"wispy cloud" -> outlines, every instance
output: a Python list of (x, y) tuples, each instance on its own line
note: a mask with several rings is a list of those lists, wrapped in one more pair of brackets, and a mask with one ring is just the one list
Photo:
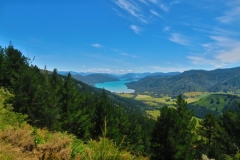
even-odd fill
[(133, 1), (131, 0), (114, 0), (113, 2), (122, 9), (129, 13), (131, 15), (135, 17), (141, 21), (141, 22), (146, 23), (147, 23), (147, 19), (143, 16), (141, 8)]
[(130, 28), (137, 34), (138, 34), (143, 30), (141, 28), (135, 25), (131, 25)]
[(217, 21), (218, 20), (223, 23), (230, 24), (234, 22), (236, 22), (240, 20), (240, 2), (236, 0), (234, 1), (228, 1), (228, 3), (227, 3), (230, 8), (230, 10), (226, 11), (225, 11), (223, 16), (217, 17)]
[(98, 48), (102, 47), (103, 46), (97, 43), (93, 44), (92, 45), (92, 46)]
[(236, 63), (240, 63), (240, 41), (226, 36), (218, 35), (219, 36), (214, 35), (216, 36), (210, 36), (213, 42), (204, 44), (202, 45), (205, 51), (205, 52), (199, 55), (191, 56), (186, 57), (189, 59), (195, 64), (211, 65), (217, 67), (222, 67), (228, 65), (234, 64)]
[(186, 37), (182, 35), (177, 33), (175, 33), (171, 34), (171, 37), (169, 39), (169, 40), (179, 44), (182, 45), (189, 46), (189, 41)]
[(164, 4), (160, 4), (160, 7), (163, 11), (168, 12), (169, 8), (165, 5)]
[(151, 9), (150, 12), (154, 15), (159, 17), (162, 18), (157, 12)]
[[(161, 10), (165, 12), (168, 12), (169, 9), (167, 5), (163, 4), (161, 1), (157, 0), (112, 0), (116, 5), (127, 13), (136, 18), (140, 21), (146, 24), (149, 24), (149, 21), (151, 21), (152, 14), (154, 15), (162, 18), (162, 17), (159, 13)], [(146, 11), (149, 10), (150, 10), (151, 15), (150, 13)], [(119, 15), (118, 11), (117, 14)], [(154, 9), (154, 10), (152, 9), (153, 7)]]
[(136, 58), (136, 57), (137, 56), (133, 55), (123, 52), (122, 54), (121, 52), (121, 55), (129, 57)]
[(170, 27), (169, 26), (165, 26), (163, 30), (164, 31), (169, 31), (170, 29)]
[(174, 0), (176, 1), (171, 2), (170, 5), (174, 5), (180, 3), (182, 1), (178, 0)]
[(149, 0), (151, 3), (158, 4), (158, 0)]
[(138, 0), (141, 2), (147, 5), (148, 5), (147, 1), (145, 0)]
[(187, 57), (193, 64), (200, 65), (211, 65), (218, 68), (225, 66), (225, 64), (223, 63), (219, 63), (216, 59), (212, 58), (208, 58), (200, 56), (187, 56)]
[(111, 73), (114, 72), (110, 69), (106, 68), (90, 68), (86, 71), (90, 72), (99, 73)]

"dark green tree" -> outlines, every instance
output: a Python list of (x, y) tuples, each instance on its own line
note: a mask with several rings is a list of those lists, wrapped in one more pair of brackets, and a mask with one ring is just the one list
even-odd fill
[(175, 158), (176, 153), (178, 152), (177, 147), (177, 138), (178, 138), (175, 132), (175, 128), (179, 119), (179, 116), (176, 109), (172, 108), (164, 107), (160, 110), (161, 113), (160, 117), (157, 118), (157, 122), (153, 131), (152, 136), (152, 141), (151, 139), (152, 144), (151, 146), (152, 150), (152, 154), (151, 159), (156, 160), (174, 160)]
[(8, 87), (17, 80), (20, 75), (29, 64), (29, 58), (27, 58), (24, 56), (22, 54), (19, 50), (15, 49), (11, 43), (11, 41), (9, 45), (4, 51), (5, 53), (5, 68), (4, 72), (5, 72), (3, 79), (4, 85), (6, 87)]
[(194, 142), (196, 139), (197, 138), (194, 132), (196, 124), (196, 120), (192, 117), (194, 116), (194, 112), (193, 111), (188, 109), (187, 104), (187, 100), (186, 102), (180, 94), (177, 98), (175, 106), (177, 110), (178, 116), (179, 114), (179, 119), (177, 122), (175, 129), (176, 134), (177, 138), (177, 152), (175, 156), (176, 159), (193, 159), (195, 155), (194, 154), (195, 151), (193, 147), (194, 146)]
[(64, 88), (62, 94), (62, 101), (61, 99), (62, 105), (61, 116), (62, 124), (62, 128), (74, 134), (80, 138), (89, 138), (90, 134), (90, 129), (95, 124), (91, 124), (91, 119), (87, 113), (87, 108), (82, 105), (84, 100), (83, 96), (82, 98), (76, 84), (70, 73), (69, 73), (64, 83)]
[(177, 98), (175, 106), (177, 108), (169, 108), (165, 107), (160, 110), (160, 117), (158, 118), (155, 130), (153, 131), (152, 140), (152, 146), (153, 154), (152, 159), (177, 159), (181, 160), (186, 159), (195, 159), (194, 141), (197, 139), (194, 133), (196, 123), (193, 117), (193, 111), (187, 109), (187, 103), (180, 94)]
[(236, 152), (240, 147), (240, 134), (239, 136), (240, 130), (240, 106), (239, 104), (239, 109), (234, 111), (232, 110), (228, 110), (224, 113), (223, 114), (220, 118), (220, 123), (222, 127), (223, 127), (227, 134), (229, 138), (227, 142), (230, 142), (225, 145), (226, 147), (227, 145), (226, 151), (228, 151), (228, 153), (232, 154), (236, 153)]
[(215, 145), (216, 143), (215, 138), (217, 137), (219, 125), (216, 116), (210, 113), (206, 115), (203, 121), (200, 121), (201, 128), (200, 126), (198, 130), (199, 135), (205, 138), (206, 138), (206, 143), (205, 145), (208, 157), (213, 158), (217, 157), (216, 156), (215, 151)]

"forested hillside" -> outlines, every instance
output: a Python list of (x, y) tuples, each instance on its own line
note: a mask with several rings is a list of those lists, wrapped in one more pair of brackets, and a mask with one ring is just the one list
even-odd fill
[[(200, 159), (204, 156), (217, 159), (240, 159), (239, 149), (240, 147), (240, 112), (239, 108), (232, 110), (227, 110), (217, 118), (214, 114), (209, 113), (202, 119), (195, 119), (193, 111), (188, 109), (187, 103), (180, 94), (177, 97), (173, 107), (161, 107), (160, 114), (156, 121), (148, 117), (143, 110), (143, 106), (141, 102), (137, 102), (133, 100), (127, 100), (105, 91), (94, 88), (72, 78), (71, 73), (66, 76), (59, 76), (56, 69), (49, 73), (46, 69), (42, 71), (36, 66), (32, 65), (30, 59), (22, 55), (20, 51), (16, 49), (10, 44), (6, 49), (0, 47), (0, 80), (1, 92), (5, 93), (9, 96), (4, 96), (5, 101), (0, 103), (0, 158), (5, 157), (12, 160), (11, 153), (18, 153), (20, 158), (23, 155), (32, 153), (36, 159), (120, 159), (133, 159), (142, 157), (159, 160), (185, 160)], [(217, 102), (217, 98), (212, 100)], [(231, 102), (227, 98), (226, 102)], [(112, 153), (107, 157), (107, 153)], [(219, 100), (219, 104), (223, 103)]]
[(141, 93), (148, 92), (152, 92), (156, 94), (164, 94), (172, 96), (176, 96), (185, 92), (191, 92), (195, 91), (206, 92), (229, 92), (240, 93), (240, 67), (235, 68), (227, 69), (218, 69), (211, 71), (198, 70), (194, 70), (186, 71), (178, 75), (171, 77), (162, 77), (156, 78), (152, 77), (148, 77), (138, 81), (127, 84), (128, 87), (135, 90), (136, 92)]
[(28, 115), (27, 122), (32, 125), (41, 128), (45, 127), (51, 131), (66, 131), (75, 135), (83, 140), (96, 139), (102, 134), (102, 129), (104, 122), (105, 117), (106, 119), (108, 131), (106, 136), (113, 140), (118, 145), (124, 139), (122, 146), (127, 146), (133, 153), (140, 154), (145, 154), (149, 153), (150, 145), (150, 137), (152, 129), (153, 129), (154, 121), (146, 116), (145, 112), (142, 111), (140, 102), (136, 102), (138, 105), (131, 106), (132, 103), (124, 102), (124, 98), (115, 97), (111, 94), (109, 99), (108, 92), (94, 88), (78, 81), (74, 80), (69, 73), (67, 77), (58, 76), (56, 68), (51, 74), (45, 69), (42, 73), (37, 66), (31, 65), (31, 60), (23, 55), (10, 44), (6, 49), (1, 48), (0, 53), (0, 86), (2, 86), (9, 90), (14, 96), (7, 99), (6, 104), (11, 104), (15, 112), (17, 112)]

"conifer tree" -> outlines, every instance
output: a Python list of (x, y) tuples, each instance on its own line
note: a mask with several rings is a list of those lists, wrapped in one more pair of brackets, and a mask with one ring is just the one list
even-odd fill
[(216, 139), (215, 139), (218, 135), (217, 136), (219, 127), (218, 121), (215, 115), (214, 115), (210, 113), (206, 115), (203, 121), (200, 122), (201, 127), (199, 127), (198, 132), (201, 136), (206, 138), (206, 145), (205, 145), (207, 149), (207, 153), (208, 157), (213, 158), (215, 158), (216, 157), (215, 150)]
[(196, 121), (192, 120), (193, 116), (193, 111), (187, 109), (187, 103), (180, 94), (177, 98), (175, 106), (177, 108), (171, 108), (163, 107), (160, 111), (160, 116), (157, 120), (156, 126), (153, 131), (152, 138), (152, 146), (153, 154), (152, 159), (177, 159), (181, 160), (188, 159), (194, 159), (195, 155), (195, 152), (193, 148), (193, 144), (195, 137), (194, 132)]
[(83, 100), (80, 96), (79, 90), (77, 88), (75, 82), (72, 77), (70, 73), (69, 73), (64, 83), (64, 87), (62, 95), (62, 111), (61, 118), (63, 123), (62, 126), (63, 129), (69, 131), (69, 132), (74, 134), (80, 138), (86, 138), (86, 136), (89, 136), (90, 129), (92, 124), (90, 123), (91, 121), (90, 117), (85, 113), (87, 112), (85, 107), (81, 105)]
[(177, 109), (172, 108), (164, 107), (160, 110), (161, 114), (158, 118), (157, 121), (157, 122), (153, 131), (152, 136), (152, 141), (151, 139), (152, 144), (151, 146), (152, 150), (152, 154), (151, 159), (156, 160), (174, 160), (177, 152), (177, 138), (178, 138), (175, 132), (175, 128), (178, 120), (179, 120), (179, 116), (176, 110)]
[(177, 146), (178, 150), (176, 154), (176, 159), (192, 159), (194, 158), (194, 154), (193, 143), (196, 137), (194, 133), (196, 122), (194, 118), (193, 120), (194, 113), (193, 111), (188, 109), (187, 105), (187, 101), (185, 101), (182, 97), (182, 95), (178, 95), (175, 106), (177, 110), (179, 116), (179, 120), (177, 122), (175, 129), (176, 134), (177, 138)]
[(0, 86), (3, 86), (3, 82), (5, 70), (4, 72), (5, 69), (5, 65), (4, 67), (5, 61), (4, 63), (5, 59), (4, 54), (4, 50), (0, 45)]

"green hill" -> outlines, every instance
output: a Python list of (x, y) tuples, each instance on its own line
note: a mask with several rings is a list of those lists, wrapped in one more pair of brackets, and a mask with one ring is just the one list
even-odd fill
[(211, 113), (216, 114), (214, 115), (218, 116), (224, 112), (229, 109), (236, 110), (237, 108), (237, 103), (239, 103), (240, 101), (240, 97), (236, 96), (237, 95), (219, 94), (211, 94), (193, 103), (188, 104), (188, 108), (194, 110), (195, 116), (200, 118), (204, 118), (206, 114)]
[(198, 70), (194, 70), (186, 71), (182, 73), (172, 77), (162, 77), (158, 78), (154, 77), (147, 77), (141, 80), (127, 84), (128, 87), (135, 90), (138, 93), (151, 92), (155, 94), (163, 94), (173, 96), (177, 96), (178, 94), (182, 94), (186, 92), (192, 92), (196, 91), (205, 92), (227, 92), (240, 93), (240, 66), (235, 68), (225, 69), (218, 69), (210, 71)]

